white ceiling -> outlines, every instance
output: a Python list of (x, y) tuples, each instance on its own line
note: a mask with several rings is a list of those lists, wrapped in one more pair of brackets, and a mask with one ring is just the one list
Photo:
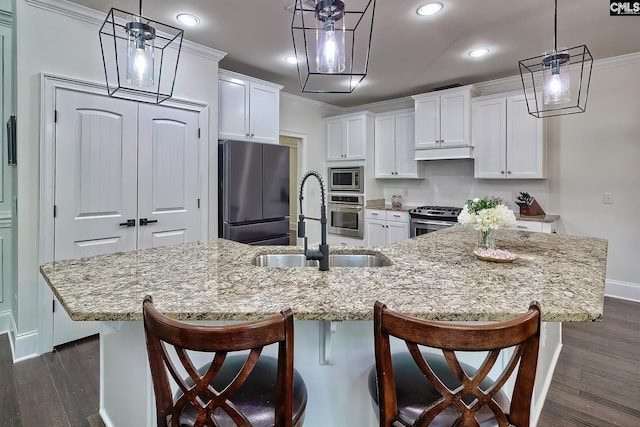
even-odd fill
[[(285, 92), (311, 98), (339, 106), (348, 107), (425, 92), (434, 88), (456, 83), (467, 84), (519, 74), (517, 61), (539, 55), (553, 47), (553, 0), (438, 0), (445, 5), (443, 11), (430, 17), (420, 17), (414, 11), (427, 0), (377, 0), (368, 74), (362, 85), (350, 94), (301, 94), (296, 67), (284, 62), (283, 57), (294, 54), (291, 32), (292, 12), (286, 10), (295, 0), (146, 0), (143, 4), (145, 16), (163, 23), (184, 27), (174, 19), (178, 13), (188, 12), (197, 15), (201, 21), (197, 27), (185, 29), (185, 39), (229, 53), (219, 64), (223, 68), (282, 84)], [(558, 0), (558, 46), (571, 47), (586, 44), (595, 60), (640, 51), (640, 16), (610, 16), (608, 0)], [(131, 12), (138, 12), (138, 0), (72, 0), (78, 3), (107, 13), (111, 6)], [(467, 51), (480, 46), (491, 48), (490, 54), (481, 59), (469, 59)], [(348, 10), (350, 1), (361, 0), (344, 0)]]

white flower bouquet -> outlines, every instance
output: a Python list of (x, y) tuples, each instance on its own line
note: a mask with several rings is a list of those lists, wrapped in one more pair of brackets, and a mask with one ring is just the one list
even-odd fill
[(462, 210), (458, 217), (458, 222), (465, 225), (471, 225), (475, 229), (484, 232), (502, 227), (511, 227), (515, 225), (516, 219), (513, 211), (503, 204), (501, 198), (476, 198), (472, 200), (468, 200)]

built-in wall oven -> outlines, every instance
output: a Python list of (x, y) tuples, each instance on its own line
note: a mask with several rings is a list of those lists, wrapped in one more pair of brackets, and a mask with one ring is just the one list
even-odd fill
[(359, 238), (364, 238), (364, 197), (360, 195), (329, 194), (327, 207), (328, 213), (328, 233)]
[(345, 192), (364, 193), (364, 175), (362, 166), (356, 166), (354, 167), (332, 167), (328, 168), (329, 188), (329, 192)]
[(457, 217), (461, 211), (461, 208), (436, 206), (422, 206), (409, 211), (411, 217), (410, 224), (410, 237), (414, 237), (443, 229), (457, 224)]

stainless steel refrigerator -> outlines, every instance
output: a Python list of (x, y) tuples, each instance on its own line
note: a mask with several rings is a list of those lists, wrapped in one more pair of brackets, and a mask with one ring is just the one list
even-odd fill
[(289, 245), (289, 148), (285, 146), (238, 141), (226, 141), (219, 141), (218, 159), (219, 197), (219, 237), (253, 245)]

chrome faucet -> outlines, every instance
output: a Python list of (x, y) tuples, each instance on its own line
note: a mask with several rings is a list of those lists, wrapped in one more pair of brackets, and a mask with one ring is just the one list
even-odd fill
[[(329, 270), (329, 247), (327, 243), (327, 221), (326, 214), (325, 191), (324, 181), (321, 175), (315, 171), (309, 171), (303, 176), (299, 192), (300, 212), (298, 224), (298, 237), (304, 239), (304, 253), (307, 260), (319, 260), (319, 270), (324, 271)], [(316, 177), (320, 184), (321, 198), (321, 214), (320, 218), (305, 217), (302, 212), (303, 190), (305, 182), (311, 176)], [(318, 250), (312, 250), (307, 248), (307, 238), (305, 234), (305, 219), (315, 220), (321, 222), (321, 241)]]

